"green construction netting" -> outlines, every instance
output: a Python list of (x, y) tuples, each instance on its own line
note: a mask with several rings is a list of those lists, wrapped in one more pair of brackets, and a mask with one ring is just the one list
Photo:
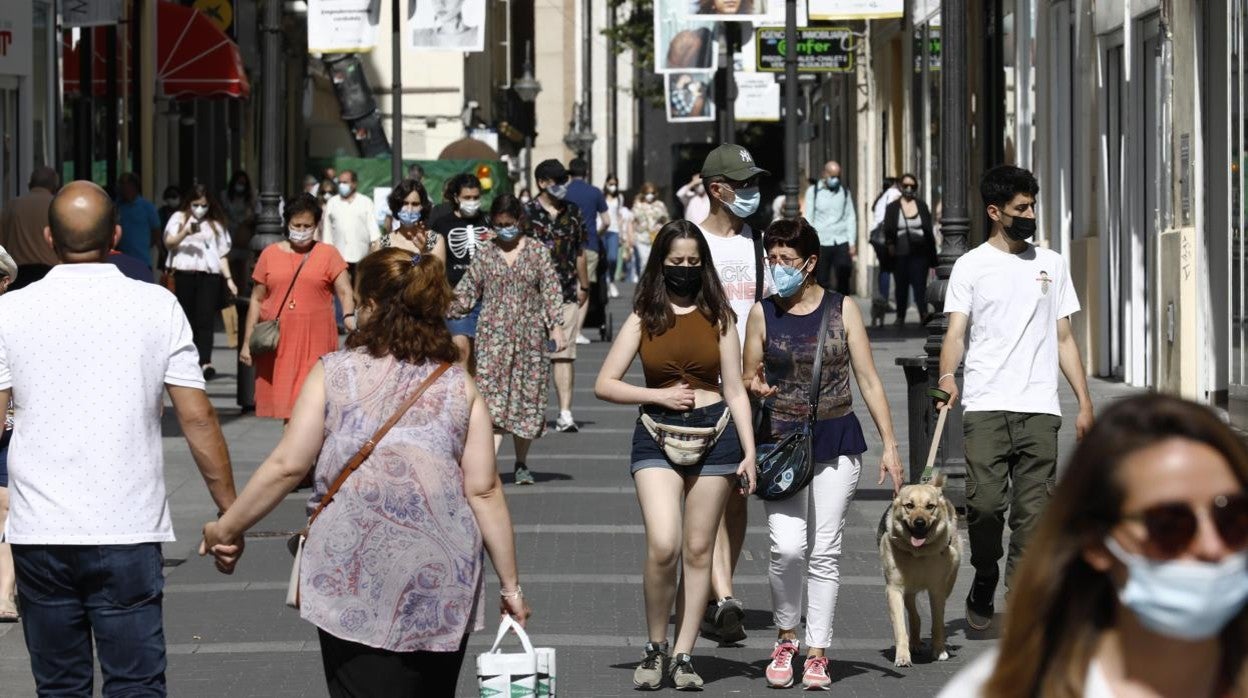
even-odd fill
[[(403, 173), (412, 165), (419, 164), (426, 174), (423, 183), (431, 199), (435, 204), (442, 201), (442, 187), (447, 180), (460, 173), (476, 174), (480, 167), (488, 167), (490, 174), (487, 181), (483, 181), (482, 208), (488, 210), (496, 194), (512, 192), (512, 184), (508, 175), (506, 163), (494, 160), (403, 160)], [(338, 173), (347, 168), (356, 172), (358, 180), (358, 190), (371, 197), (375, 187), (390, 188), (393, 184), (391, 174), (391, 160), (387, 158), (334, 157), (328, 158), (309, 159), (306, 166), (309, 172), (318, 174), (332, 166)]]

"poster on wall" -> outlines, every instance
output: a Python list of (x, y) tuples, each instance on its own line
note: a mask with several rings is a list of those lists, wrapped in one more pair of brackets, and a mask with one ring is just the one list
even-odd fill
[(773, 75), (764, 73), (738, 72), (734, 75), (737, 91), (737, 95), (734, 105), (734, 116), (737, 121), (757, 121), (776, 122), (780, 120), (781, 85)]
[(810, 20), (856, 20), (900, 18), (904, 15), (904, 0), (808, 0), (808, 11)]
[(371, 51), (377, 43), (380, 8), (380, 0), (307, 0), (308, 53), (350, 53)]
[(655, 72), (661, 74), (694, 70), (714, 70), (717, 66), (717, 52), (715, 42), (716, 23), (692, 20), (688, 16), (689, 0), (654, 0), (654, 20)]
[[(766, 17), (767, 13), (768, 0), (684, 0), (689, 15), (696, 19), (708, 21), (761, 21)], [(784, 6), (783, 0), (773, 0), (773, 4)]]
[[(63, 28), (115, 25), (122, 20), (122, 0), (75, 0), (61, 3), (62, 23)], [(21, 4), (30, 5), (29, 1), (24, 3), (20, 1), (11, 4), (15, 6)]]
[(482, 52), (484, 47), (486, 0), (408, 0), (409, 47), (419, 51), (439, 51)]
[(716, 117), (712, 89), (714, 72), (697, 72), (668, 73), (665, 77), (667, 112), (667, 122), (672, 123), (701, 122), (714, 121)]

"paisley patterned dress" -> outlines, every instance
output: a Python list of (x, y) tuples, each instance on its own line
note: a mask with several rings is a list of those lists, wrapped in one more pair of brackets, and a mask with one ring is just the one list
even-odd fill
[(457, 284), (451, 314), (456, 317), (466, 315), (481, 298), (482, 308), (476, 331), (477, 383), (488, 404), (494, 426), (523, 438), (537, 438), (544, 432), (550, 364), (544, 349), (551, 329), (561, 323), (563, 297), (550, 252), (536, 240), (526, 237), (514, 263), (509, 266), (497, 245), (489, 244), (479, 249), (467, 271)]
[[(483, 629), (483, 545), (480, 530), (466, 498), (460, 464), (469, 420), (464, 371), (455, 366), (439, 378), (380, 442), (371, 456), (352, 474), (312, 526), (305, 545), (301, 567), (301, 617), (337, 638), (396, 652), (424, 651), (455, 652), (469, 631)], [(345, 350), (322, 356), (326, 386), (325, 439), (316, 463), (314, 492), (308, 506), (310, 514), (350, 458), (436, 367), (432, 362), (413, 366), (390, 357), (375, 358), (360, 350)]]

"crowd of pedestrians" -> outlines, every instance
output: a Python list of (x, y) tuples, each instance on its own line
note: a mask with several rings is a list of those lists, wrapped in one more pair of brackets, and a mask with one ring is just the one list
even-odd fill
[[(530, 199), (494, 191), (470, 173), (449, 178), (436, 205), (417, 172), (393, 186), (382, 221), (351, 170), (307, 177), (302, 191), (281, 202), (286, 235), (251, 259), (257, 201), (246, 173), (236, 173), (220, 196), (201, 184), (167, 194), (161, 211), (141, 197), (134, 175), (120, 177), (115, 199), (90, 182), (61, 184), (52, 170), (36, 170), (27, 193), (0, 211), (0, 516), (0, 622), (21, 620), (40, 695), (89, 695), (97, 656), (105, 695), (166, 693), (160, 544), (173, 538), (164, 486), (160, 421), (167, 396), (220, 517), (206, 524), (200, 552), (228, 574), (245, 558), (244, 536), (296, 487), (311, 486), (296, 598), (301, 617), (316, 626), (329, 695), (453, 695), (471, 633), (485, 628), (486, 553), (499, 582), (499, 611), (524, 623), (529, 616), (497, 456), (508, 434), (515, 449), (510, 482), (524, 487), (544, 478), (529, 465), (532, 444), (546, 432), (549, 384), (556, 386), (555, 430), (575, 433), (573, 368), (591, 291), (613, 296), (622, 282), (637, 280), (631, 307), (596, 378), (596, 397), (639, 409), (628, 459), (645, 532), (643, 579), (646, 640), (632, 683), (642, 690), (704, 688), (693, 659), (699, 634), (730, 644), (745, 639), (745, 605), (734, 593), (734, 574), (747, 529), (747, 499), (761, 484), (760, 459), (788, 437), (809, 428), (809, 480), (793, 498), (765, 500), (770, 598), (776, 634), (762, 679), (770, 686), (827, 690), (847, 513), (865, 466), (898, 491), (905, 482), (893, 419), (851, 282), (858, 241), (854, 199), (835, 160), (802, 195), (802, 217), (752, 228), (767, 173), (741, 145), (714, 148), (678, 195), (685, 216), (673, 216), (649, 181), (629, 201), (614, 174), (593, 187), (582, 161), (539, 163)], [(1005, 165), (986, 172), (980, 185), (989, 238), (954, 264), (944, 305), (949, 325), (940, 357), (938, 385), (962, 411), (972, 586), (965, 600), (966, 623), (979, 631), (1001, 622), (994, 601), (1002, 580), (1010, 596), (1000, 647), (968, 665), (944, 691), (952, 696), (1076, 695), (1248, 695), (1244, 634), (1248, 626), (1248, 450), (1207, 408), (1157, 395), (1122, 401), (1096, 420), (1069, 318), (1080, 309), (1064, 258), (1031, 243), (1039, 185), (1028, 171)], [(207, 395), (217, 314), (238, 291), (242, 273), (251, 281), (238, 358), (255, 369), (255, 414), (285, 421), (281, 439), (237, 498), (227, 446)], [(872, 246), (894, 278), (899, 323), (911, 299), (926, 313), (924, 289), (937, 252), (933, 216), (909, 173), (888, 184), (873, 205)], [(1058, 482), (1059, 373), (1078, 399), (1076, 454)], [(854, 382), (883, 446), (872, 454), (854, 405)], [(643, 380), (625, 378), (640, 359)], [(163, 271), (174, 293), (153, 282)]]

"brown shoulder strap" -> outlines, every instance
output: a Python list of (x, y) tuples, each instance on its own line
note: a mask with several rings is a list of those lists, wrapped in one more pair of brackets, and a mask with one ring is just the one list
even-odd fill
[(370, 439), (366, 441), (350, 460), (329, 488), (319, 504), (309, 518), (308, 525), (304, 530), (305, 534), (317, 517), (332, 500), (349, 476), (358, 469), (371, 454), (379, 442), (388, 432), (410, 409), (429, 387), (444, 373), (450, 368), (450, 364), (443, 362), (429, 375), (415, 391), (373, 435)]

